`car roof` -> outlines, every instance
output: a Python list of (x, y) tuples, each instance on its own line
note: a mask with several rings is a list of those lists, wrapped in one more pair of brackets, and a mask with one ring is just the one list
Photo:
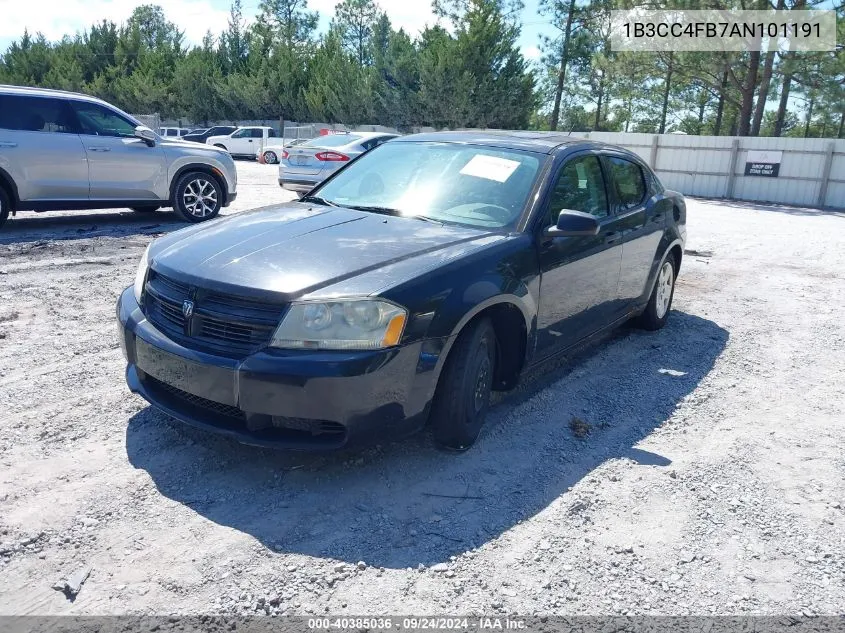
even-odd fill
[(573, 137), (561, 132), (506, 130), (467, 130), (465, 131), (450, 131), (414, 134), (402, 137), (400, 142), (430, 142), (461, 143), (483, 145), (505, 149), (512, 149), (525, 150), (549, 154), (555, 153), (561, 147), (606, 148), (615, 147), (599, 142), (577, 137)]
[(41, 97), (57, 97), (68, 98), (76, 100), (108, 105), (105, 101), (89, 95), (67, 91), (51, 89), (9, 85), (0, 84), (0, 93), (32, 96)]

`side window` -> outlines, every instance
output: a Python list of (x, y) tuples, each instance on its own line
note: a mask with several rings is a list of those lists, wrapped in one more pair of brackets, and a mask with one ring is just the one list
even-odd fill
[(241, 129), (232, 134), (232, 138), (245, 138), (249, 136), (250, 132), (250, 130), (246, 129)]
[(268, 129), (268, 137), (271, 138), (277, 138), (278, 136), (274, 129), (270, 129), (269, 131)]
[(61, 99), (37, 97), (32, 97), (21, 95), (0, 95), (0, 128), (10, 130), (77, 134), (77, 123), (67, 102)]
[(603, 176), (598, 158), (592, 154), (575, 158), (564, 164), (559, 173), (552, 193), (547, 226), (556, 224), (559, 212), (563, 209), (567, 209), (585, 212), (600, 218), (608, 215), (608, 206)]
[(263, 137), (263, 130), (260, 128), (253, 128), (251, 131), (251, 137), (253, 138), (257, 138), (259, 139)]
[(116, 113), (95, 103), (74, 102), (73, 106), (80, 124), (82, 134), (91, 135), (117, 137), (133, 137), (135, 128), (134, 124)]
[(635, 163), (621, 158), (609, 157), (608, 161), (612, 178), (615, 184), (622, 211), (633, 208), (641, 204), (645, 198), (646, 189), (642, 169)]

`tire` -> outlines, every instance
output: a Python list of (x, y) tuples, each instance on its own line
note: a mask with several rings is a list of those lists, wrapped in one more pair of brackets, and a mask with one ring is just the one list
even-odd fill
[(152, 213), (156, 211), (161, 207), (157, 206), (138, 206), (136, 207), (132, 207), (131, 210), (137, 213), (146, 214)]
[(665, 324), (670, 313), (675, 284), (677, 268), (675, 258), (670, 255), (665, 259), (658, 272), (655, 285), (645, 310), (636, 320), (635, 324), (645, 330), (654, 331), (661, 329)]
[(461, 333), (448, 357), (435, 394), (431, 416), (434, 438), (438, 445), (449, 450), (463, 451), (469, 448), (476, 440), (484, 423), (489, 404), (495, 368), (496, 352), (496, 337), (494, 328), (488, 319), (483, 319)]
[(216, 217), (222, 207), (223, 199), (223, 189), (216, 178), (204, 172), (190, 172), (180, 177), (176, 185), (173, 196), (173, 206), (178, 215), (187, 222), (196, 223), (206, 221)]
[(0, 187), (0, 229), (7, 219), (10, 213), (10, 203), (9, 198), (4, 189)]
[(263, 155), (266, 164), (278, 164), (278, 159), (277, 154), (273, 151), (265, 151)]

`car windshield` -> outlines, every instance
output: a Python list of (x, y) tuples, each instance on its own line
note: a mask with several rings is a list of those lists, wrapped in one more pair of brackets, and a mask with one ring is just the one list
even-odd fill
[(344, 146), (359, 140), (363, 137), (358, 135), (342, 134), (333, 134), (320, 136), (305, 142), (302, 144), (303, 146), (318, 147), (327, 147), (327, 148)]
[(475, 227), (501, 228), (511, 225), (520, 215), (537, 176), (543, 156), (532, 152), (450, 143), (399, 141), (384, 144), (364, 155), (313, 193), (320, 198), (336, 205), (391, 213), (404, 216), (415, 216)]

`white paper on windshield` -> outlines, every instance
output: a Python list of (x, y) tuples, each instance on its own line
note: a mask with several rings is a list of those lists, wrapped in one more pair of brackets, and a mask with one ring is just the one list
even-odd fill
[(460, 170), (460, 174), (484, 178), (502, 183), (506, 182), (516, 169), (520, 166), (520, 162), (487, 155), (477, 154)]

